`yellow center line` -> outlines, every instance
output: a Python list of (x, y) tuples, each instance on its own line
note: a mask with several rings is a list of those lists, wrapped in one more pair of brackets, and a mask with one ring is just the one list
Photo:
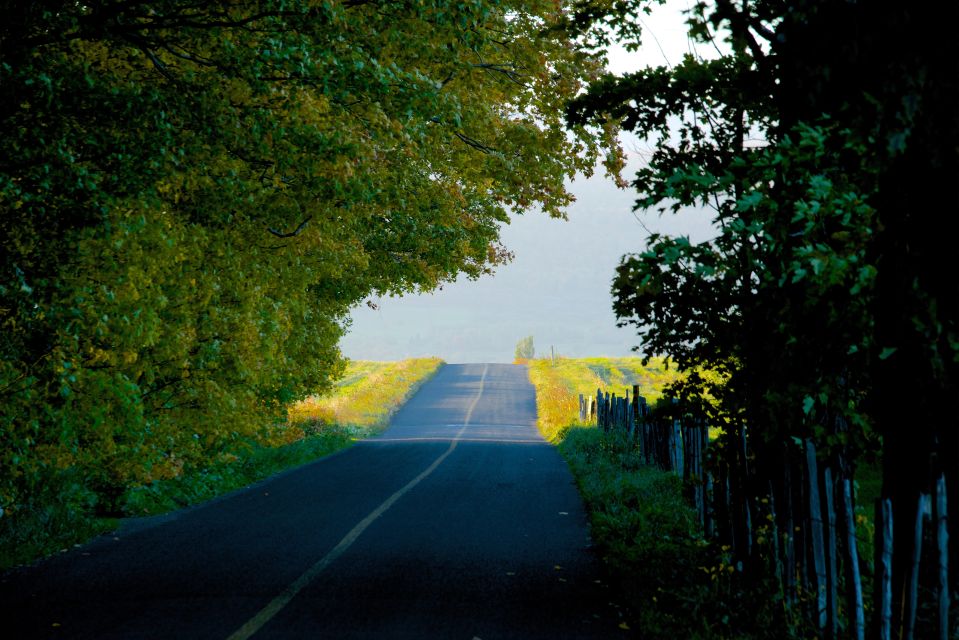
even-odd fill
[(331, 551), (309, 568), (239, 629), (229, 636), (227, 640), (247, 640), (286, 607), (293, 598), (316, 578), (321, 572), (342, 555), (359, 537), (367, 528), (401, 498), (435, 470), (455, 449), (460, 438), (467, 428), (484, 389), (488, 369), (488, 365), (484, 367), (477, 393), (467, 410), (463, 425), (451, 443), (448, 449), (420, 474), (392, 495), (350, 530)]

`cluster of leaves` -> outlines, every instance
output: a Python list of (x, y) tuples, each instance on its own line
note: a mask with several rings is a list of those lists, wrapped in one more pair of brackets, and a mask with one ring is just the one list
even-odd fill
[[(696, 244), (683, 237), (652, 236), (645, 251), (624, 257), (613, 284), (614, 308), (622, 323), (636, 325), (647, 354), (667, 354), (685, 371), (714, 371), (715, 377), (689, 375), (674, 392), (689, 398), (708, 393), (716, 402), (700, 404), (711, 420), (728, 426), (729, 452), (746, 427), (759, 462), (749, 467), (756, 487), (767, 486), (763, 457), (773, 460), (793, 442), (811, 438), (821, 456), (853, 469), (860, 460), (880, 457), (884, 468), (883, 496), (892, 499), (897, 531), (915, 527), (917, 500), (939, 474), (946, 474), (950, 493), (959, 490), (959, 284), (944, 275), (953, 270), (949, 244), (934, 230), (940, 211), (959, 211), (959, 194), (952, 185), (959, 166), (959, 90), (948, 26), (958, 15), (908, 7), (889, 8), (830, 0), (732, 2), (698, 1), (687, 13), (690, 40), (717, 53), (711, 60), (689, 54), (677, 65), (600, 78), (567, 109), (570, 123), (615, 122), (649, 140), (655, 151), (634, 178), (638, 208), (677, 212), (690, 205), (713, 208), (715, 237)], [(571, 26), (577, 34), (611, 29), (633, 41), (650, 1), (587, 2)], [(912, 540), (896, 539), (892, 590), (900, 599), (914, 552)], [(959, 514), (950, 512), (950, 527), (959, 529)], [(959, 559), (959, 545), (951, 541), (952, 561)]]
[(0, 527), (41, 506), (47, 493), (70, 497), (75, 509), (114, 512), (126, 487), (179, 476), (183, 470), (283, 428), (287, 403), (328, 387), (344, 368), (337, 346), (351, 307), (369, 295), (432, 288), (463, 273), (474, 278), (509, 257), (496, 238), (509, 210), (537, 207), (557, 216), (570, 199), (563, 177), (594, 167), (599, 145), (584, 127), (566, 128), (561, 105), (595, 74), (596, 60), (571, 49), (567, 35), (551, 27), (563, 18), (564, 6), (554, 2), (263, 1), (213, 2), (104, 0), (90, 3), (16, 3), (7, 8), (0, 30), (0, 247)]
[[(418, 358), (393, 362), (349, 361), (343, 378), (324, 394), (293, 403), (288, 409), (289, 421), (285, 428), (272, 431), (268, 437), (261, 436), (237, 440), (229, 453), (196, 460), (174, 477), (160, 478), (128, 488), (119, 499), (121, 515), (132, 517), (152, 516), (207, 500), (324, 456), (349, 446), (358, 439), (385, 427), (389, 419), (416, 390), (437, 372), (443, 361), (437, 358)], [(25, 517), (9, 519), (10, 527), (0, 539), (0, 569), (33, 559), (115, 527), (115, 518), (90, 519), (89, 514), (75, 507), (79, 496), (60, 493), (62, 486), (47, 488), (38, 503), (41, 507), (27, 513)], [(86, 498), (92, 506), (98, 497), (87, 489)], [(78, 480), (75, 489), (84, 489)]]
[(791, 436), (804, 437), (819, 423), (806, 416), (841, 415), (857, 428), (848, 436), (861, 451), (877, 445), (862, 411), (861, 380), (853, 379), (873, 352), (870, 298), (876, 275), (875, 256), (868, 252), (876, 212), (869, 202), (876, 189), (876, 168), (868, 166), (861, 139), (826, 116), (813, 123), (786, 123), (777, 110), (775, 60), (758, 41), (773, 34), (776, 3), (761, 3), (737, 14), (727, 2), (710, 6), (701, 2), (690, 15), (690, 34), (708, 42), (726, 35), (726, 53), (708, 61), (689, 55), (674, 67), (646, 69), (621, 77), (606, 76), (569, 107), (571, 122), (611, 118), (654, 143), (652, 158), (636, 174), (637, 208), (677, 212), (690, 205), (713, 209), (716, 236), (698, 244), (686, 238), (652, 235), (644, 252), (624, 257), (613, 284), (614, 308), (622, 323), (636, 325), (646, 354), (668, 354), (683, 371), (711, 371), (715, 375), (686, 377), (676, 394), (691, 397), (702, 393), (720, 399), (711, 405), (712, 421), (763, 424), (763, 434), (772, 440)]

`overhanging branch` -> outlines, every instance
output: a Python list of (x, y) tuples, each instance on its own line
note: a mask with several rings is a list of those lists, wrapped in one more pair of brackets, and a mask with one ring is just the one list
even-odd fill
[(312, 216), (308, 216), (298, 225), (294, 231), (290, 232), (282, 232), (270, 227), (267, 228), (268, 232), (277, 237), (282, 238), (290, 238), (298, 236), (312, 218)]

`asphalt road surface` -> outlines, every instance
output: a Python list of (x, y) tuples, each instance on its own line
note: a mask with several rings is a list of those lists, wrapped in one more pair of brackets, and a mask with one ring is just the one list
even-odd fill
[(329, 457), (203, 505), (124, 528), (84, 546), (0, 577), (0, 638), (202, 638), (238, 640), (242, 638), (438, 638), (492, 640), (502, 638), (610, 638), (622, 635), (589, 545), (585, 514), (563, 459), (536, 433), (534, 391), (520, 365), (446, 365), (395, 417), (385, 434)]

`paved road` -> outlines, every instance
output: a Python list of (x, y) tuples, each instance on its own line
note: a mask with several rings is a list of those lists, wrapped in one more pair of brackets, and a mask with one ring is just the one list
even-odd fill
[(383, 436), (224, 498), (99, 539), (86, 546), (0, 578), (0, 638), (112, 638), (453, 638), (491, 640), (502, 638), (607, 638), (620, 636), (590, 551), (585, 517), (570, 474), (557, 452), (536, 434), (534, 394), (523, 366), (447, 364), (397, 415)]

